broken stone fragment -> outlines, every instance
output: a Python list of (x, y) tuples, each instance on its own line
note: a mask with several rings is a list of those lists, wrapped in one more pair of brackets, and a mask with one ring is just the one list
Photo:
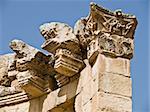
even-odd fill
[[(16, 51), (16, 67), (18, 71), (24, 71), (29, 69), (33, 69), (36, 70), (44, 75), (45, 74), (50, 74), (55, 71), (54, 70), (51, 64), (48, 63), (52, 61), (52, 58), (42, 53), (42, 52), (35, 48), (27, 44), (20, 40), (14, 40), (10, 43), (10, 47), (15, 53)], [(39, 69), (40, 68), (42, 69)]]
[(79, 42), (75, 35), (74, 34), (72, 29), (69, 25), (62, 23), (57, 22), (54, 22), (50, 23), (46, 23), (40, 26), (40, 31), (42, 35), (46, 40), (46, 41), (42, 46), (43, 49), (47, 50), (47, 51), (55, 54), (56, 50), (59, 48), (65, 48), (69, 50), (70, 50), (75, 53), (79, 53), (81, 51), (80, 49)]
[(0, 56), (0, 85), (10, 87), (11, 86), (11, 82), (15, 77), (15, 75), (11, 76), (9, 76), (9, 66), (11, 63), (11, 61), (14, 61), (15, 54), (6, 54), (8, 55), (4, 55)]
[(17, 76), (18, 81), (21, 88), (27, 93), (33, 97), (36, 97), (41, 95), (45, 93), (45, 86), (46, 82), (45, 84), (46, 81), (43, 79), (39, 77), (37, 76), (39, 76), (37, 72), (32, 70), (26, 70), (28, 71), (19, 72)]
[(0, 97), (4, 97), (3, 96), (15, 94), (20, 92), (22, 91), (15, 87), (10, 87), (0, 86)]
[(77, 38), (73, 32), (72, 28), (66, 24), (57, 22), (53, 22), (51, 23), (47, 23), (41, 26), (40, 29), (41, 33), (44, 37), (46, 40), (46, 41), (42, 46), (42, 48), (55, 55), (55, 63), (54, 67), (56, 71), (60, 74), (71, 77), (72, 76), (78, 73), (84, 66), (82, 59), (82, 54), (78, 38)]
[[(12, 73), (10, 70), (10, 65), (14, 62), (15, 54), (13, 53), (14, 54), (9, 54), (0, 56), (0, 97), (1, 97), (5, 96), (10, 95), (21, 92), (21, 91), (18, 87), (18, 83), (13, 84), (13, 87), (12, 85), (12, 81), (13, 83), (16, 79), (16, 73), (13, 73), (13, 76)], [(13, 69), (12, 69), (12, 71), (17, 71)]]
[[(14, 66), (15, 65), (18, 72), (16, 77), (18, 81), (20, 86), (24, 91), (30, 95), (30, 96), (35, 97), (39, 96), (47, 92), (44, 90), (49, 89), (45, 87), (49, 81), (48, 82), (49, 78), (46, 77), (49, 76), (53, 77), (55, 73), (55, 71), (53, 67), (52, 62), (53, 62), (52, 57), (46, 55), (42, 53), (42, 52), (35, 48), (27, 44), (20, 40), (14, 40), (10, 43), (10, 47), (15, 53), (16, 51), (15, 62)], [(54, 88), (48, 88), (52, 90)], [(13, 66), (9, 67), (12, 68), (13, 68)], [(51, 87), (55, 87), (53, 86), (48, 86)], [(52, 80), (50, 79), (52, 81), (54, 80)]]

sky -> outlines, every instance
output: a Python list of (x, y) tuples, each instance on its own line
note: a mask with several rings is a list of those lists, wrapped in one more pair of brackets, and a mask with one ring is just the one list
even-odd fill
[[(9, 46), (9, 42), (14, 39), (20, 39), (29, 44), (37, 48), (41, 49), (40, 47), (44, 41), (44, 39), (41, 35), (39, 31), (39, 26), (44, 23), (57, 21), (66, 23), (73, 27), (76, 21), (82, 17), (88, 16), (89, 10), (89, 5), (91, 1), (87, 0), (0, 0), (0, 54), (4, 54), (12, 52)], [(149, 33), (148, 35), (150, 22), (148, 20), (149, 16), (148, 13), (150, 13), (149, 8), (150, 4), (148, 0), (91, 0), (94, 2), (106, 8), (111, 10), (122, 9), (122, 11), (126, 13), (133, 14), (137, 17), (138, 25), (135, 34), (135, 42), (134, 57), (131, 61), (131, 70), (132, 84), (133, 112), (150, 112), (149, 108), (149, 99), (150, 101), (149, 95), (150, 91), (149, 90), (149, 80), (150, 80), (148, 68), (149, 68)]]

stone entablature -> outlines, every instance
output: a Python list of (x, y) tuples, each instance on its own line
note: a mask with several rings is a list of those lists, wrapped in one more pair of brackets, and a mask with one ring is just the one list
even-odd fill
[[(44, 54), (39, 50), (31, 46), (20, 40), (14, 40), (10, 42), (10, 47), (15, 53), (8, 55), (0, 56), (0, 107), (3, 107), (7, 105), (17, 105), (18, 103), (37, 100), (38, 104), (36, 107), (40, 106), (37, 112), (101, 112), (105, 111), (110, 112), (124, 112), (126, 111), (131, 112), (131, 106), (132, 104), (131, 99), (132, 95), (131, 89), (130, 64), (130, 60), (133, 56), (134, 46), (134, 34), (137, 23), (136, 17), (132, 15), (123, 14), (120, 9), (112, 12), (94, 3), (90, 3), (90, 12), (88, 17), (82, 18), (76, 22), (74, 29), (64, 23), (56, 22), (46, 23), (40, 26), (40, 32), (45, 39), (45, 41), (41, 47), (49, 52), (49, 55)], [(35, 112), (29, 109), (25, 112)], [(109, 98), (114, 100), (110, 102)], [(92, 104), (94, 107), (89, 108)], [(119, 108), (115, 106), (120, 105)], [(40, 105), (44, 107), (42, 109)]]

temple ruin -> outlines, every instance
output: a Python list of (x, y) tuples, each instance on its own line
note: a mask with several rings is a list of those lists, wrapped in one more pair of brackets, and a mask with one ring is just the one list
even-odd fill
[(0, 56), (0, 112), (132, 112), (132, 83), (130, 75), (130, 61), (133, 57), (134, 45), (134, 34), (137, 23), (136, 17), (133, 15), (124, 14), (121, 10), (110, 11), (94, 3), (91, 2), (89, 16), (82, 18), (76, 22), (74, 28), (73, 28), (66, 24), (58, 22), (46, 23), (40, 26), (40, 33), (45, 39), (45, 41), (41, 47), (50, 53), (48, 55), (20, 40), (15, 40), (11, 41), (9, 46), (15, 53)]

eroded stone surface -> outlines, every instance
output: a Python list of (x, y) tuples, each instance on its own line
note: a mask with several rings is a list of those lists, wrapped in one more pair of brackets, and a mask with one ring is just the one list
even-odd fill
[(41, 24), (40, 31), (42, 35), (43, 35), (46, 40), (46, 42), (41, 47), (49, 52), (54, 53), (56, 61), (55, 59), (55, 62), (54, 67), (56, 71), (60, 74), (67, 76), (72, 76), (76, 74), (82, 69), (84, 68), (84, 64), (82, 60), (82, 54), (80, 46), (79, 41), (73, 32), (72, 28), (68, 25), (63, 23), (55, 22), (51, 22), (53, 23), (46, 23), (42, 25)]
[(16, 79), (16, 74), (12, 75), (10, 75), (10, 66), (12, 61), (13, 63), (15, 56), (15, 54), (6, 54), (8, 55), (4, 55), (0, 56), (0, 97), (13, 94), (21, 92), (19, 88), (18, 87), (18, 83), (14, 84), (13, 88), (11, 85), (12, 81)]
[(50, 55), (46, 55), (39, 50), (31, 46), (20, 40), (14, 40), (10, 43), (10, 47), (16, 54), (0, 56), (0, 112), (72, 112), (132, 112), (132, 99), (130, 68), (130, 60), (133, 56), (134, 44), (134, 34), (137, 23), (136, 16), (124, 14), (120, 9), (113, 12), (106, 9), (94, 3), (91, 3), (90, 8), (90, 13), (88, 17), (84, 17), (77, 21), (73, 29), (67, 24), (58, 22), (46, 23), (40, 26), (40, 32), (45, 39), (42, 48), (48, 51)]
[(66, 48), (70, 50), (75, 52), (79, 52), (80, 50), (78, 40), (74, 34), (72, 28), (68, 25), (64, 23), (54, 22), (50, 23), (46, 23), (40, 26), (40, 31), (42, 35), (43, 35), (46, 40), (46, 41), (42, 46), (42, 48), (50, 52), (55, 53), (58, 48)]

